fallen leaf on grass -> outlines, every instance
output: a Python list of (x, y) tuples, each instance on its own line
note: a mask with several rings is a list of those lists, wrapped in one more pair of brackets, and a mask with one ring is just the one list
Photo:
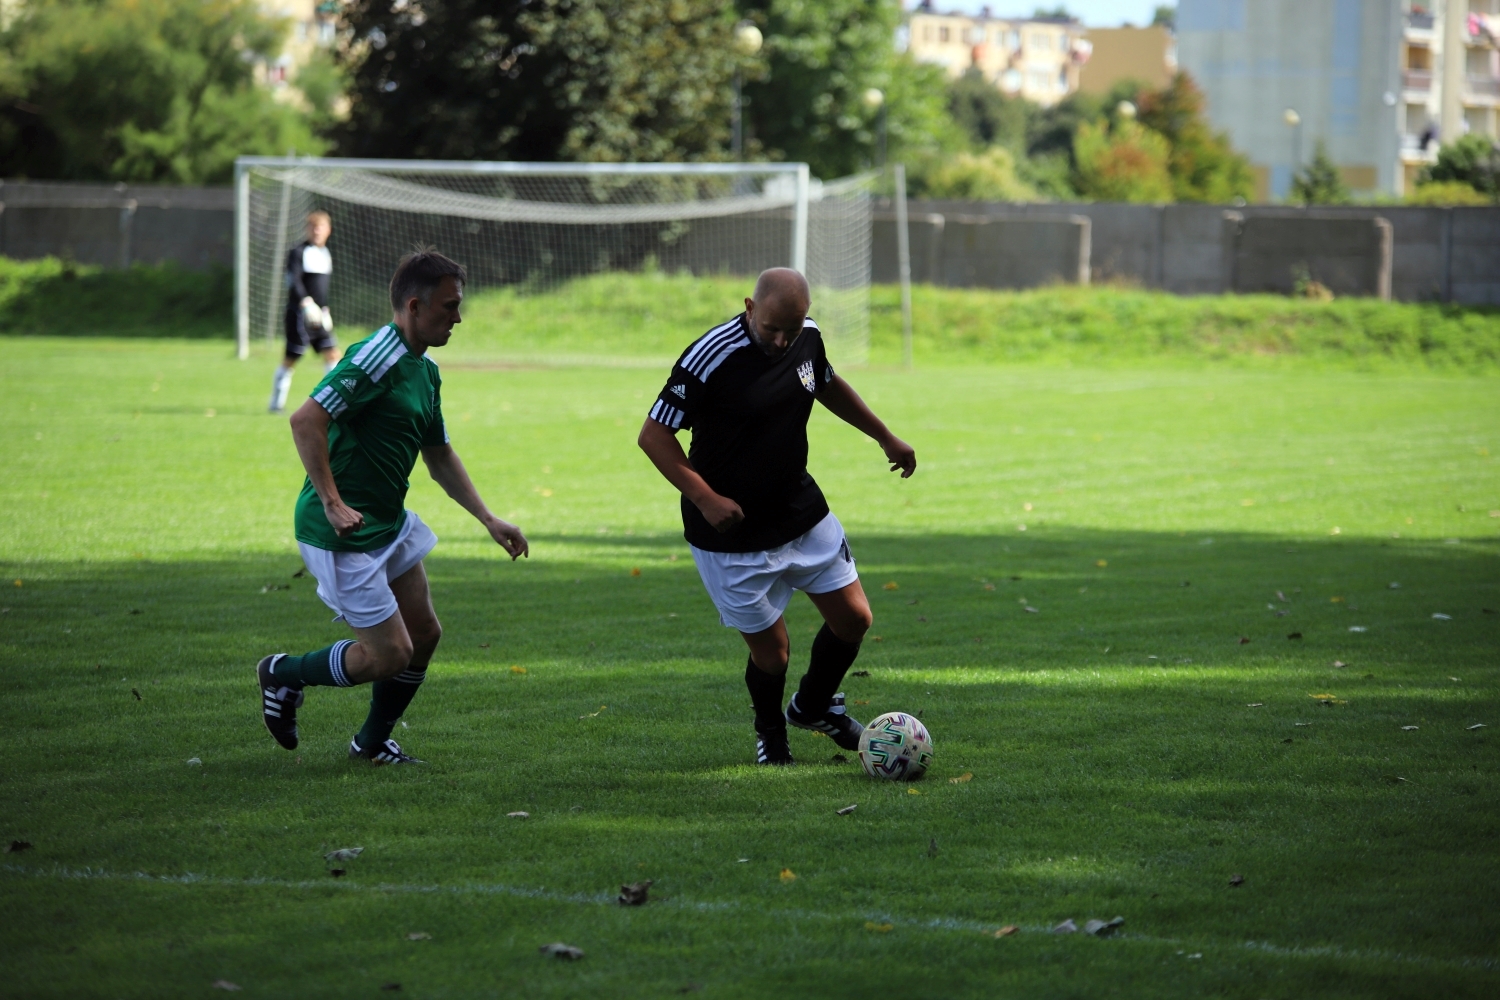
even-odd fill
[(1245, 881), (1245, 876), (1238, 874), (1233, 874), (1229, 880), (1229, 886), (1236, 887), (1243, 885)]
[(695, 992), (702, 990), (702, 984), (696, 983), (689, 983), (675, 990), (679, 994), (685, 994)]
[(418, 932), (410, 932), (405, 936), (409, 941), (431, 940), (433, 936), (427, 932), (416, 931)]
[(506, 814), (508, 818), (525, 819), (529, 818), (529, 812), (523, 811), (514, 811)]
[(965, 772), (964, 774), (949, 779), (949, 784), (959, 784), (966, 783), (972, 780), (973, 776), (972, 772)]
[(781, 882), (791, 882), (797, 880), (797, 876), (790, 868), (784, 868), (780, 871), (779, 878)]
[(19, 853), (33, 848), (31, 841), (13, 840), (5, 847), (5, 853)]
[(1388, 589), (1400, 589), (1401, 585), (1399, 582), (1393, 581), (1388, 584)]
[(380, 988), (383, 991), (393, 992), (402, 990), (402, 985), (398, 982), (389, 982), (381, 985)]
[(1348, 704), (1346, 700), (1340, 699), (1335, 695), (1325, 693), (1309, 694), (1308, 696), (1318, 701), (1321, 705), (1328, 706)]
[(876, 923), (872, 921), (867, 921), (864, 926), (868, 930), (879, 933), (889, 933), (893, 928), (893, 924), (889, 923)]
[(876, 635), (871, 637), (873, 641), (877, 642), (884, 642), (884, 637), (880, 635)]
[(127, 613), (130, 615), (140, 615), (144, 613), (139, 609), (132, 609)]
[(302, 578), (306, 575), (307, 571), (306, 567), (304, 566), (292, 575), (292, 579), (297, 579)]
[(140, 693), (135, 687), (130, 690), (136, 701), (141, 701), (142, 697)]
[(1299, 632), (1288, 633), (1287, 638), (1290, 640), (1300, 640), (1303, 638), (1303, 634)]
[(1341, 596), (1333, 596), (1329, 599), (1331, 603), (1343, 603), (1345, 599)]
[(365, 848), (361, 847), (354, 847), (352, 848), (338, 849), (325, 854), (325, 860), (330, 862), (337, 861), (346, 861), (351, 860), (359, 856)]
[(479, 648), (491, 648), (491, 644), (487, 643), (479, 644)]
[(1103, 568), (1108, 566), (1107, 560), (1102, 559), (1098, 559), (1095, 563), (1096, 567)]
[(1309, 727), (1313, 725), (1313, 723), (1307, 722), (1294, 722), (1294, 726), (1299, 727)]
[(996, 930), (993, 935), (996, 939), (1016, 934), (1020, 929), (1018, 925), (1013, 924), (1004, 926)]
[(1247, 707), (1255, 708), (1260, 707), (1264, 707), (1264, 703), (1249, 703), (1245, 706)]
[(1239, 644), (1249, 644), (1252, 640), (1247, 637), (1241, 637), (1238, 641)]
[(921, 622), (926, 622), (929, 620), (924, 616), (917, 616), (916, 621)]
[(202, 758), (194, 757), (187, 760), (185, 764), (192, 766), (202, 766)]
[(1054, 927), (1051, 932), (1055, 934), (1072, 933), (1076, 933), (1079, 929), (1070, 917)]
[(1382, 775), (1383, 779), (1393, 784), (1400, 783), (1409, 783), (1408, 779), (1400, 776), (1390, 775)]
[(226, 991), (234, 992), (241, 991), (242, 987), (230, 981), (222, 979), (211, 982), (211, 988)]
[(1404, 731), (1415, 731), (1419, 729), (1419, 727), (1415, 725), (1410, 725), (1406, 726), (1402, 726), (1401, 729)]
[(334, 868), (329, 871), (331, 877), (338, 878), (344, 877), (347, 873), (346, 869)]
[(1449, 676), (1448, 679), (1454, 682), (1461, 682), (1460, 678), (1453, 676)]
[(594, 718), (599, 716), (603, 711), (607, 709), (607, 706), (601, 705), (599, 710), (581, 715), (577, 718), (581, 719)]
[(836, 810), (836, 814), (841, 816), (853, 813), (857, 808), (857, 803), (855, 803)]
[(518, 665), (512, 665), (509, 669), (512, 674), (527, 674), (527, 669)]
[(859, 677), (866, 677), (870, 676), (870, 672), (867, 670), (858, 670), (852, 672), (850, 676)]
[(1487, 728), (1486, 724), (1482, 723), (1477, 723), (1466, 728), (1467, 731), (1471, 731), (1476, 730), (1480, 728)]
[(641, 576), (641, 569), (638, 567), (633, 567), (630, 572), (630, 576), (635, 577)]
[(1289, 744), (1293, 742), (1293, 738), (1286, 738), (1280, 741), (1283, 743)]
[(1444, 613), (1433, 613), (1431, 617), (1436, 620), (1443, 620), (1445, 621), (1452, 620), (1452, 616)]
[(554, 942), (539, 947), (539, 952), (545, 955), (553, 956), (561, 960), (573, 961), (585, 957), (582, 949), (560, 942)]
[(1124, 924), (1124, 917), (1118, 916), (1108, 922), (1095, 919), (1088, 920), (1083, 928), (1084, 932), (1099, 937), (1107, 937)]
[(1361, 626), (1351, 626), (1347, 631), (1354, 633), (1363, 633), (1368, 631), (1367, 627)]
[(1023, 611), (1027, 613), (1038, 614), (1040, 610), (1035, 607), (1027, 605), (1023, 607)]
[(920, 795), (925, 794), (919, 790), (915, 788), (906, 788), (906, 794), (911, 795)]
[(853, 701), (853, 704), (858, 705), (866, 706), (870, 704), (869, 700), (861, 700), (857, 699)]
[(927, 851), (929, 857), (936, 857), (939, 852), (939, 848), (935, 838), (931, 838), (929, 843), (928, 852)]
[(1341, 660), (1336, 660), (1331, 663), (1334, 668), (1343, 668), (1349, 665)]
[(648, 892), (653, 883), (652, 879), (632, 884), (622, 884), (617, 900), (621, 905), (630, 906), (642, 906), (648, 901)]
[(890, 581), (882, 585), (882, 589), (888, 591), (894, 591), (899, 589), (899, 584), (894, 581)]
[(1277, 590), (1275, 593), (1276, 598), (1280, 601), (1284, 602), (1288, 602), (1288, 599), (1281, 590)]
[(993, 591), (996, 589), (994, 583), (983, 583), (983, 589), (987, 591)]

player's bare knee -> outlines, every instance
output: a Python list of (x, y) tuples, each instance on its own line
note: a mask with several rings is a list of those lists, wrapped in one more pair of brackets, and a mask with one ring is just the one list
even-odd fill
[(409, 626), (409, 630), (415, 651), (421, 651), (429, 653), (436, 648), (442, 638), (442, 625), (435, 617), (424, 622), (418, 623), (415, 627)]

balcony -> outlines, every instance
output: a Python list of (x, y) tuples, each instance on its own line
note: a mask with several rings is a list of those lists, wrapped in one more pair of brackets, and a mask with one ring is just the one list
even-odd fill
[(1427, 92), (1431, 90), (1433, 74), (1430, 70), (1404, 70), (1403, 75), (1403, 87), (1406, 91)]
[(1500, 97), (1500, 79), (1488, 76), (1469, 76), (1466, 81), (1466, 92), (1471, 95), (1492, 98)]
[(1405, 32), (1408, 38), (1423, 39), (1431, 39), (1434, 28), (1434, 15), (1426, 12), (1412, 11), (1405, 16)]

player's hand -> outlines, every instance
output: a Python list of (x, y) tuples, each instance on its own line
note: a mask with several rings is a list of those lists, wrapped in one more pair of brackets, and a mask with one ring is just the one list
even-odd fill
[(916, 462), (914, 448), (893, 435), (881, 445), (887, 459), (891, 464), (890, 472), (901, 471), (901, 478), (908, 478), (915, 472)]
[(711, 526), (721, 533), (728, 531), (744, 520), (745, 515), (742, 509), (735, 501), (717, 494), (710, 494), (707, 498), (696, 503), (700, 511)]
[(321, 325), (324, 331), (331, 334), (333, 330), (333, 323), (329, 307), (321, 307)]
[(303, 298), (299, 304), (305, 325), (309, 327), (316, 327), (322, 324), (322, 310), (312, 297), (308, 296)]
[(362, 513), (346, 505), (340, 500), (333, 503), (324, 505), (325, 515), (339, 537), (346, 537), (363, 527), (365, 522)]
[(523, 556), (529, 557), (529, 544), (520, 529), (516, 526), (498, 518), (492, 518), (484, 523), (491, 536), (511, 557), (513, 561)]

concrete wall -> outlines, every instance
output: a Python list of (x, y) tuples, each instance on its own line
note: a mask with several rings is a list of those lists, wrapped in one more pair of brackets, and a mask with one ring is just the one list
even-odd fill
[(82, 263), (116, 267), (172, 260), (194, 270), (233, 263), (233, 193), (227, 189), (183, 188), (0, 181), (0, 255), (22, 259), (56, 255)]
[(1291, 294), (1302, 280), (1319, 282), (1336, 295), (1390, 299), (1392, 263), (1392, 227), (1386, 219), (1378, 217), (1358, 218), (1311, 213), (1289, 216), (1259, 216), (1246, 219), (1240, 212), (1224, 212), (1225, 287), (1241, 294), (1258, 293)]
[[(942, 263), (923, 250), (948, 221), (959, 216), (1001, 216), (1012, 218), (1058, 215), (1062, 211), (1091, 220), (1090, 278), (1094, 283), (1116, 281), (1183, 294), (1218, 294), (1231, 289), (1223, 206), (1182, 204), (1162, 206), (1085, 203), (1050, 205), (915, 200), (910, 203), (913, 281), (942, 283)], [(1251, 206), (1231, 209), (1246, 220), (1324, 218), (1329, 220), (1382, 218), (1389, 222), (1391, 239), (1391, 298), (1404, 301), (1450, 301), (1466, 304), (1500, 304), (1500, 207), (1438, 208), (1395, 206), (1320, 207), (1313, 212), (1291, 207)], [(896, 280), (895, 233), (889, 204), (877, 204), (872, 272), (875, 282)], [(1288, 268), (1300, 258), (1287, 260)]]

